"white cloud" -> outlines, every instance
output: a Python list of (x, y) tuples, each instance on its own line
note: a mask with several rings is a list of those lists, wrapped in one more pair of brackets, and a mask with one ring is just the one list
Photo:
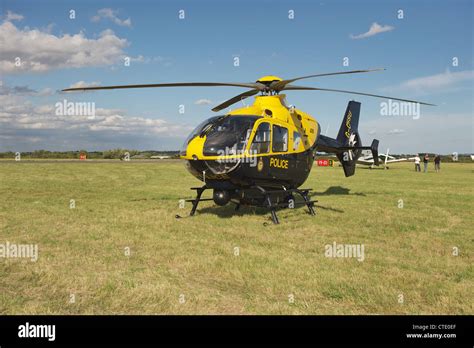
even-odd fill
[[(94, 118), (89, 115), (57, 115), (55, 103), (36, 106), (25, 97), (20, 95), (10, 94), (0, 96), (0, 151), (15, 149), (32, 149), (47, 148), (52, 149), (77, 148), (81, 147), (90, 149), (92, 145), (103, 149), (120, 146), (131, 147), (141, 146), (135, 144), (146, 144), (142, 147), (156, 148), (160, 144), (166, 147), (168, 140), (172, 145), (167, 148), (176, 149), (192, 127), (168, 122), (162, 119), (157, 119), (138, 116), (130, 116), (124, 110), (101, 108), (96, 106)], [(87, 97), (78, 102), (88, 102)], [(63, 103), (62, 99), (57, 101)]]
[(94, 16), (90, 19), (94, 22), (98, 22), (102, 19), (109, 19), (114, 23), (120, 26), (122, 26), (131, 27), (132, 23), (130, 18), (123, 20), (117, 17), (118, 11), (114, 10), (110, 8), (103, 8), (98, 11), (97, 15)]
[[(61, 36), (56, 36), (41, 30), (28, 28), (20, 29), (10, 22), (5, 22), (0, 25), (0, 41), (2, 45), (2, 55), (0, 59), (0, 73), (42, 72), (54, 69), (111, 65), (117, 63), (124, 55), (124, 49), (128, 44), (127, 40), (118, 37), (110, 30), (103, 31), (97, 39), (89, 39), (81, 32), (73, 35), (65, 34)], [(20, 66), (15, 65), (18, 57), (20, 61)]]
[(198, 105), (208, 105), (212, 104), (212, 101), (208, 99), (200, 99), (198, 100), (193, 104)]
[(408, 80), (403, 82), (396, 86), (387, 87), (383, 90), (392, 91), (409, 91), (419, 93), (424, 93), (436, 91), (443, 91), (457, 87), (462, 83), (468, 81), (474, 81), (474, 70), (470, 70), (455, 72), (450, 72), (448, 69), (446, 72), (442, 73)]
[(80, 80), (82, 81), (79, 81), (70, 85), (68, 88), (76, 88), (89, 87), (98, 86), (101, 84), (98, 82), (87, 82)]
[[(18, 104), (19, 98), (8, 99), (3, 96), (1, 97), (2, 105), (0, 109), (0, 121), (2, 128), (15, 129), (53, 129), (64, 131), (81, 128), (92, 131), (108, 131), (143, 134), (164, 134), (171, 135), (174, 133), (180, 133), (180, 127), (169, 123), (160, 119), (154, 119), (135, 116), (127, 116), (123, 110), (112, 109), (96, 108), (94, 118), (87, 115), (57, 115), (55, 105), (45, 105), (35, 106), (28, 102), (23, 101), (23, 104)], [(64, 102), (60, 99), (59, 103)]]
[(458, 113), (450, 112), (448, 109), (444, 111), (434, 110), (431, 107), (421, 107), (421, 115), (419, 119), (414, 119), (408, 116), (381, 116), (374, 119), (361, 122), (359, 127), (363, 144), (370, 143), (373, 137), (369, 133), (375, 129), (377, 134), (376, 138), (380, 140), (379, 148), (390, 148), (392, 153), (413, 153), (427, 152), (447, 154), (454, 152), (463, 153), (470, 153), (474, 150), (473, 135), (474, 120), (471, 113)]
[(24, 19), (24, 16), (19, 14), (14, 13), (11, 11), (7, 11), (7, 13), (5, 17), (5, 21), (20, 21)]
[(369, 37), (385, 32), (391, 31), (395, 29), (395, 27), (387, 25), (379, 25), (378, 23), (374, 22), (371, 26), (368, 31), (362, 34), (356, 35), (352, 35), (351, 33), (350, 37), (353, 39), (361, 39)]
[(387, 132), (387, 134), (392, 135), (403, 134), (405, 131), (402, 129), (394, 128), (396, 129), (392, 129)]
[(50, 96), (54, 94), (55, 92), (50, 88), (44, 88), (37, 92), (36, 96), (44, 97), (45, 96)]
[(11, 87), (4, 84), (3, 85), (3, 81), (0, 81), (0, 95), (12, 95), (35, 96), (49, 96), (54, 94), (53, 90), (50, 88), (44, 88), (38, 91), (30, 88), (29, 86), (15, 86)]

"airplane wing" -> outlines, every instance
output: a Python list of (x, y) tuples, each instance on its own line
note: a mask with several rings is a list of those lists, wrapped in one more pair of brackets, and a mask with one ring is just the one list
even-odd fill
[(317, 157), (318, 156), (329, 157), (335, 157), (333, 158), (338, 157), (334, 154), (322, 152), (316, 152)]
[(407, 159), (405, 158), (401, 158), (399, 159), (391, 159), (386, 161), (385, 163), (394, 163), (398, 162), (407, 161)]
[(374, 163), (374, 162), (373, 158), (368, 159), (362, 158), (364, 159), (359, 158), (357, 161), (358, 164), (369, 165), (373, 165)]

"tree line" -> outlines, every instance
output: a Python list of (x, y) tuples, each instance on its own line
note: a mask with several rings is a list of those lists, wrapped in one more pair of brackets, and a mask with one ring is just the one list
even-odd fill
[[(80, 159), (82, 153), (85, 155), (87, 159), (124, 159), (127, 155), (131, 158), (141, 158), (145, 159), (150, 158), (153, 156), (161, 156), (179, 157), (179, 151), (156, 151), (152, 150), (142, 151), (118, 148), (104, 151), (88, 151), (84, 150), (70, 151), (59, 151), (37, 150), (29, 152), (20, 152), (21, 159)], [(18, 153), (10, 151), (8, 152), (0, 152), (0, 158), (7, 159), (7, 158), (14, 159), (16, 158)]]
[[(70, 151), (59, 151), (37, 150), (29, 152), (20, 152), (21, 159), (80, 159), (81, 154), (85, 154), (87, 159), (124, 159), (128, 155), (130, 159), (149, 159), (153, 156), (168, 156), (171, 158), (179, 158), (179, 151), (160, 151), (150, 150), (142, 151), (118, 148), (104, 151), (88, 151), (84, 150)], [(470, 154), (457, 154), (457, 161), (453, 159), (453, 154), (441, 155), (441, 162), (472, 162)], [(0, 159), (15, 159), (17, 155), (17, 152), (8, 151), (10, 152), (0, 152)], [(393, 156), (397, 157), (413, 157), (415, 154), (401, 154)], [(434, 154), (430, 154), (430, 161), (434, 160)], [(325, 157), (320, 154), (315, 157)], [(420, 155), (421, 159), (423, 157), (421, 153)]]

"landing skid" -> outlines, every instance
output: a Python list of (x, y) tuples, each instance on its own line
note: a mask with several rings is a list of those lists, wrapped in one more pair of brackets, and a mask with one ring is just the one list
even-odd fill
[[(249, 189), (259, 192), (261, 196), (260, 197), (261, 204), (251, 203), (245, 202), (241, 199), (236, 201), (233, 200), (229, 201), (236, 205), (234, 211), (238, 211), (242, 205), (254, 206), (268, 209), (270, 211), (272, 220), (274, 224), (279, 224), (279, 220), (276, 213), (277, 209), (282, 208), (290, 208), (289, 201), (279, 201), (278, 198), (283, 195), (293, 200), (292, 209), (298, 205), (306, 205), (310, 214), (312, 215), (316, 215), (314, 205), (317, 201), (312, 201), (309, 196), (310, 189), (265, 189), (260, 186), (254, 186)], [(205, 185), (201, 187), (193, 187), (191, 189), (196, 191), (196, 198), (186, 200), (184, 201), (192, 203), (192, 208), (190, 212), (190, 216), (194, 216), (199, 203), (202, 201), (213, 201), (213, 198), (201, 198), (204, 191), (211, 188)], [(297, 194), (301, 196), (304, 202), (298, 202), (294, 199), (293, 194)], [(274, 200), (275, 196), (277, 195), (277, 200)], [(244, 195), (245, 197), (245, 188), (243, 190)]]

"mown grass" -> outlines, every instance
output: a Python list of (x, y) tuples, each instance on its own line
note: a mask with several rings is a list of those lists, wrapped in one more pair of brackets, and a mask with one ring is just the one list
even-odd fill
[[(313, 188), (318, 204), (316, 217), (309, 216), (303, 207), (279, 212), (281, 224), (264, 226), (269, 220), (268, 213), (245, 207), (236, 215), (231, 207), (215, 207), (212, 202), (203, 202), (194, 218), (175, 219), (176, 214), (187, 215), (190, 207), (179, 209), (179, 199), (191, 197), (190, 188), (200, 183), (187, 173), (180, 160), (154, 163), (44, 163), (0, 162), (0, 242), (39, 244), (39, 258), (36, 263), (22, 259), (0, 259), (0, 313), (5, 314), (140, 314), (164, 313), (169, 314), (383, 314), (474, 314), (473, 203), (473, 164), (443, 164), (441, 173), (415, 173), (411, 164), (395, 164), (388, 170), (358, 169), (355, 177), (345, 178), (340, 168), (315, 167), (305, 187)], [(362, 263), (353, 258), (328, 258), (324, 256), (325, 246), (334, 242), (344, 244), (364, 244), (365, 259)], [(75, 210), (69, 207), (71, 198), (75, 200)], [(459, 248), (459, 256), (453, 255), (453, 247)], [(70, 303), (70, 295), (75, 294), (75, 303)], [(125, 255), (126, 248), (130, 248), (130, 256)], [(401, 198), (404, 208), (398, 207)], [(403, 303), (398, 302), (402, 293)]]

